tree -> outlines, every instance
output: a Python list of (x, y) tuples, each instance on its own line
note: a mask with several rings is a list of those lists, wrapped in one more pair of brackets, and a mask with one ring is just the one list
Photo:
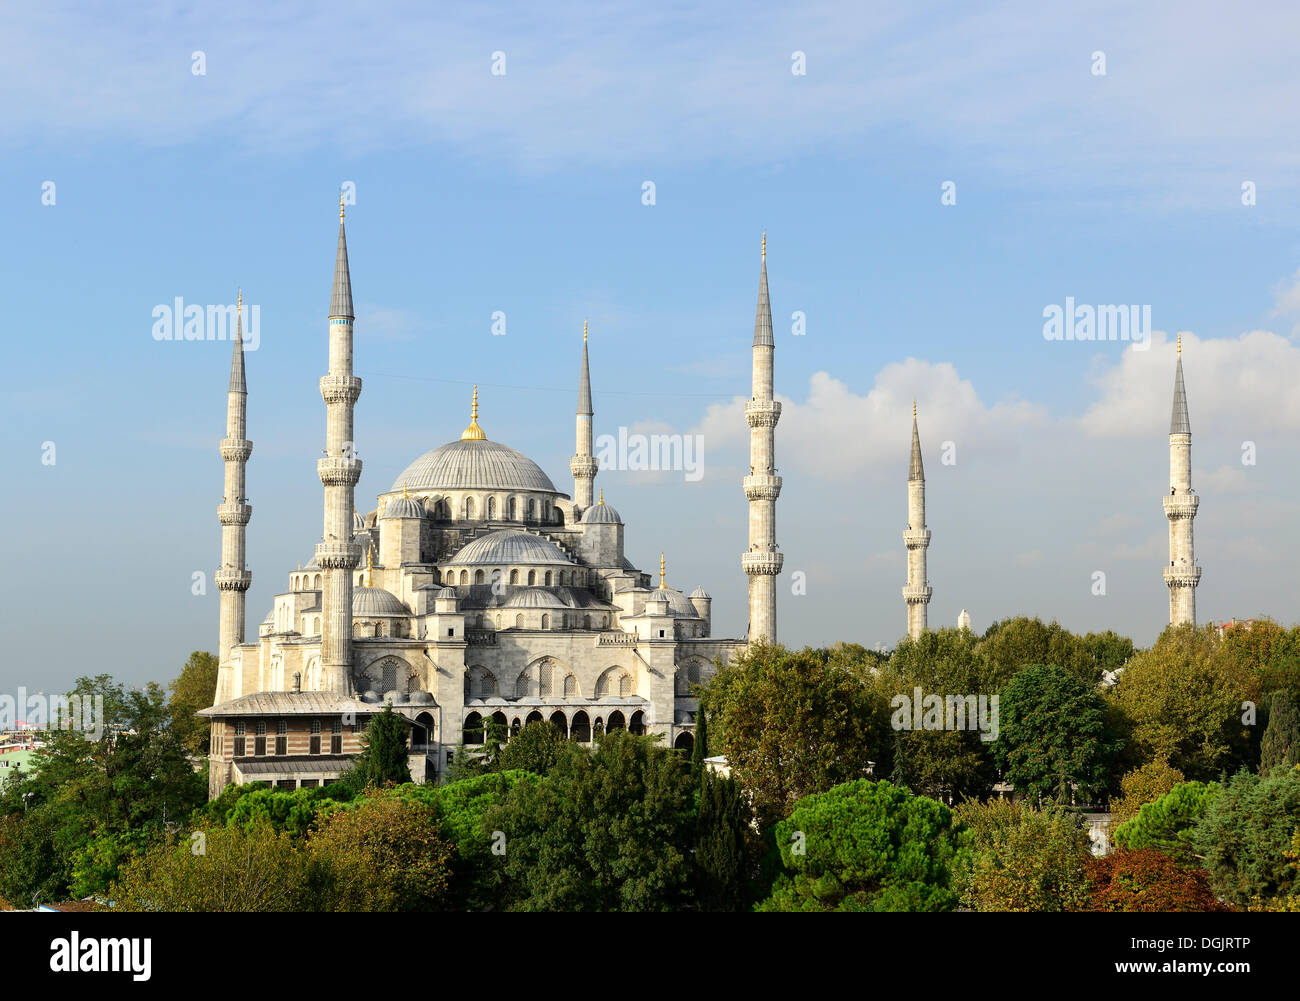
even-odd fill
[(1143, 805), (1154, 801), (1186, 780), (1184, 774), (1162, 760), (1150, 762), (1125, 774), (1120, 782), (1122, 795), (1111, 800), (1110, 809), (1110, 826), (1112, 831), (1137, 815)]
[(393, 712), (390, 705), (386, 705), (383, 712), (371, 717), (364, 739), (364, 747), (349, 770), (347, 782), (357, 788), (380, 787), (390, 783), (398, 785), (411, 782), (407, 746), (408, 726), (404, 719)]
[(715, 912), (728, 912), (742, 909), (748, 883), (755, 874), (758, 847), (752, 825), (752, 814), (740, 784), (731, 778), (707, 772), (703, 774), (700, 787), (700, 799), (694, 855), (695, 865), (696, 900), (701, 910)]
[(1037, 665), (1019, 671), (1002, 692), (1000, 703), (1000, 733), (993, 745), (995, 758), (1006, 779), (1017, 789), (1039, 802), (1052, 796), (1065, 805), (1072, 801), (1072, 789), (1087, 802), (1100, 795), (1108, 784), (1110, 762), (1121, 744), (1107, 726), (1105, 706), (1099, 694), (1087, 683), (1059, 666)]
[(1183, 782), (1154, 800), (1141, 806), (1138, 814), (1113, 830), (1113, 841), (1118, 848), (1132, 850), (1154, 849), (1163, 853), (1182, 865), (1192, 865), (1196, 859), (1191, 844), (1191, 836), (1195, 826), (1205, 814), (1210, 803), (1220, 790), (1218, 783)]
[(447, 909), (455, 847), (441, 836), (434, 809), (426, 805), (410, 802), (386, 789), (352, 806), (334, 811), (309, 841), (316, 909), (328, 911), (434, 911)]
[(1090, 911), (1160, 912), (1215, 912), (1232, 910), (1218, 901), (1203, 870), (1181, 868), (1165, 854), (1151, 849), (1114, 852), (1104, 857), (1087, 859), (1086, 865), (1091, 887)]
[(654, 738), (635, 736), (621, 730), (604, 734), (592, 751), (568, 742), (547, 775), (536, 782), (518, 782), (497, 806), (488, 809), (484, 821), (485, 829), (502, 831), (505, 841), (503, 901), (508, 909), (531, 911), (660, 911), (678, 909), (688, 900), (691, 875), (690, 851), (695, 835), (694, 788), (687, 765), (677, 752), (657, 746)]
[(499, 770), (523, 770), (542, 776), (548, 774), (565, 750), (566, 742), (555, 726), (548, 722), (539, 720), (526, 725), (509, 742), (503, 749), (498, 759)]
[(798, 800), (789, 818), (776, 825), (776, 839), (784, 868), (769, 898), (757, 908), (763, 911), (945, 911), (955, 908), (958, 896), (950, 889), (950, 866), (966, 841), (947, 806), (888, 783), (859, 779)]
[(218, 678), (218, 658), (210, 653), (195, 650), (190, 655), (177, 678), (169, 684), (170, 696), (168, 706), (173, 718), (173, 726), (178, 738), (191, 754), (205, 758), (209, 753), (211, 726), (210, 721), (196, 715), (198, 711), (213, 706)]
[(954, 864), (953, 885), (965, 905), (978, 911), (1057, 912), (1086, 909), (1089, 893), (1085, 866), (1090, 854), (1090, 839), (1079, 815), (1055, 808), (1038, 810), (1025, 801), (1018, 804), (997, 800), (985, 803), (965, 802), (954, 809), (955, 817), (971, 831), (971, 849)]
[(993, 623), (978, 643), (978, 652), (989, 664), (993, 672), (995, 684), (1000, 687), (1025, 668), (1037, 664), (1056, 664), (1091, 686), (1101, 681), (1102, 661), (1122, 653), (1123, 638), (1093, 637), (1090, 643), (1056, 623), (1044, 624), (1040, 619), (1021, 616)]
[(1237, 773), (1208, 804), (1191, 833), (1191, 846), (1210, 874), (1211, 883), (1217, 895), (1242, 908), (1288, 895), (1297, 888), (1297, 870), (1288, 857), (1293, 832), (1300, 827), (1300, 767), (1263, 777), (1244, 770)]
[(1291, 768), (1300, 763), (1300, 715), (1295, 700), (1289, 691), (1279, 689), (1270, 696), (1268, 723), (1261, 742), (1260, 763), (1259, 772), (1266, 775), (1277, 767)]
[(691, 758), (691, 766), (692, 774), (699, 778), (703, 776), (706, 769), (705, 760), (709, 757), (708, 742), (707, 714), (701, 706), (696, 714), (696, 728)]
[(755, 812), (765, 825), (779, 820), (799, 797), (828, 789), (841, 782), (871, 774), (873, 766), (889, 753), (887, 705), (847, 669), (831, 664), (825, 652), (806, 649), (795, 654), (778, 645), (757, 643), (713, 677), (701, 700), (721, 732), (721, 752), (728, 760), (732, 773), (753, 798)]

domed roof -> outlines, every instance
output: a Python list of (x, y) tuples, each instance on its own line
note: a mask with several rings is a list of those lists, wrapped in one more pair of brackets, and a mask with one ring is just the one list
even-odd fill
[(393, 489), (400, 490), (404, 484), (411, 490), (434, 490), (439, 491), (468, 489), (537, 491), (551, 493), (558, 493), (553, 483), (542, 469), (521, 453), (503, 444), (485, 439), (463, 438), (448, 443), (421, 455), (397, 477)]
[(456, 565), (491, 564), (495, 565), (524, 564), (560, 564), (569, 565), (573, 562), (558, 546), (546, 539), (525, 531), (507, 529), (492, 532), (473, 540), (445, 562)]
[(365, 527), (365, 519), (359, 512), (354, 509), (353, 530), (354, 533), (358, 533), (364, 531)]
[(396, 497), (388, 503), (381, 514), (383, 519), (396, 518), (423, 518), (427, 511), (417, 499), (408, 496)]
[(361, 587), (353, 591), (352, 612), (354, 616), (378, 616), (407, 615), (411, 614), (406, 605), (394, 595), (383, 588), (371, 587)]
[(458, 592), (452, 587), (444, 586), (435, 591), (433, 597), (436, 599), (455, 599), (459, 597)]
[(606, 504), (602, 501), (588, 508), (581, 517), (581, 522), (585, 524), (604, 523), (622, 524), (621, 517), (613, 506)]
[(559, 609), (566, 609), (573, 607), (555, 592), (542, 587), (525, 587), (514, 590), (509, 596), (502, 607), (511, 608)]
[(698, 617), (699, 614), (689, 600), (680, 591), (661, 587), (653, 592), (649, 597), (648, 601), (667, 601), (669, 613), (675, 616), (684, 617)]
[(710, 599), (711, 596), (700, 586), (693, 590), (688, 597), (694, 599), (699, 598)]

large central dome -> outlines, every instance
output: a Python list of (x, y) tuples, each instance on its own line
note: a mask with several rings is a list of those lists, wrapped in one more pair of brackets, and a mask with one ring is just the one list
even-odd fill
[(523, 454), (503, 444), (485, 439), (461, 438), (427, 452), (410, 464), (394, 482), (393, 490), (488, 490), (558, 492), (550, 479), (540, 467)]

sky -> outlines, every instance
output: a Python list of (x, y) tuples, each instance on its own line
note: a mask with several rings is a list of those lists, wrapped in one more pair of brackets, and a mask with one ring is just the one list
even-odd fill
[[(123, 6), (8, 3), (0, 46), (0, 182), (4, 227), (0, 264), (9, 317), (0, 398), (6, 476), (0, 502), (11, 566), (0, 585), (5, 631), (0, 691), (56, 689), (82, 674), (107, 672), (130, 684), (174, 678), (191, 650), (216, 648), (221, 460), (230, 342), (156, 339), (158, 306), (232, 304), (238, 288), (259, 312), (256, 350), (248, 347), (249, 637), (321, 535), (322, 376), (340, 191), (345, 187), (356, 321), (358, 507), (367, 511), (417, 455), (460, 436), (476, 383), (485, 433), (533, 457), (568, 494), (582, 322), (589, 321), (596, 432), (701, 435), (702, 474), (603, 469), (596, 481), (624, 517), (629, 558), (648, 571), (665, 551), (670, 585), (712, 593), (715, 636), (745, 632), (746, 420), (760, 237), (765, 230), (776, 343), (777, 465), (785, 485), (777, 507), (779, 639), (794, 646), (848, 641), (889, 648), (904, 634), (906, 483), (913, 398), (926, 461), (931, 625), (952, 625), (966, 608), (978, 632), (1007, 615), (1037, 615), (1078, 631), (1113, 629), (1146, 646), (1167, 623), (1165, 494), (1176, 335), (1181, 334), (1192, 430), (1200, 621), (1294, 616), (1300, 483), (1290, 449), (1300, 425), (1300, 78), (1293, 70), (1300, 9), (1286, 3), (858, 4), (135, 4)], [(1150, 307), (1147, 342), (1047, 340), (1045, 310), (1077, 304)]]

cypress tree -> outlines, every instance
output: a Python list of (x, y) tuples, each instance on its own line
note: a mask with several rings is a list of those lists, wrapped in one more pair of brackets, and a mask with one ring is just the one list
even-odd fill
[(742, 908), (745, 885), (751, 874), (751, 812), (737, 780), (710, 773), (704, 775), (700, 791), (700, 804), (695, 855), (697, 892), (696, 897), (701, 909), (707, 911), (735, 911)]
[(407, 725), (403, 718), (394, 713), (390, 706), (386, 706), (384, 712), (371, 718), (367, 730), (365, 748), (355, 763), (362, 786), (382, 786), (389, 782), (400, 784), (411, 782), (406, 745)]
[(708, 755), (707, 716), (702, 706), (697, 713), (695, 738), (691, 758), (691, 764), (692, 772), (697, 778), (702, 776), (705, 768), (704, 762)]
[(1273, 693), (1270, 702), (1269, 720), (1261, 741), (1260, 775), (1266, 775), (1279, 765), (1293, 766), (1300, 762), (1300, 713), (1290, 692), (1286, 690), (1280, 690)]

